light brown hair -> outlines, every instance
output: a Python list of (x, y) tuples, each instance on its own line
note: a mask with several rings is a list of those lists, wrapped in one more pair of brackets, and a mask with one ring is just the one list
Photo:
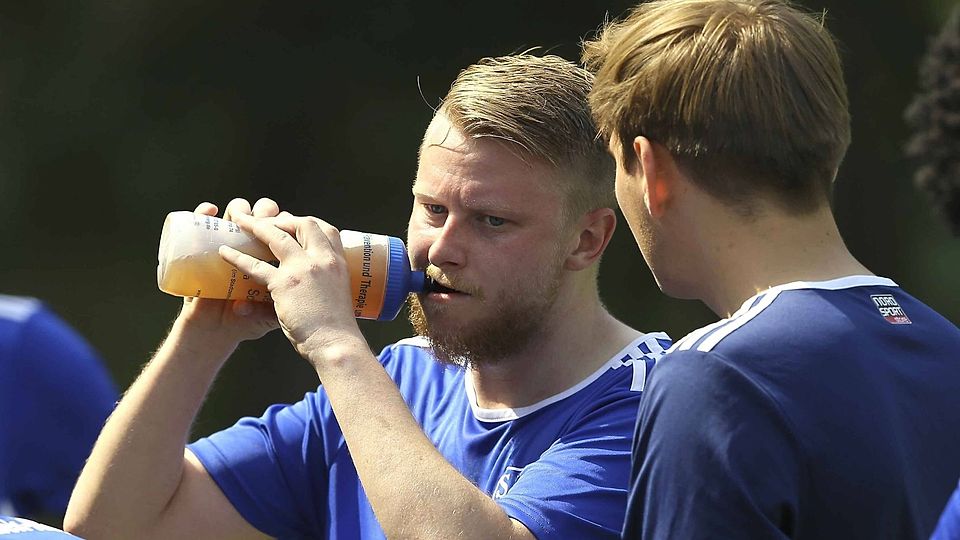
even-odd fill
[(442, 114), (468, 138), (495, 138), (501, 141), (519, 157), (528, 162), (546, 163), (556, 169), (567, 198), (567, 209), (572, 216), (601, 207), (615, 207), (614, 183), (615, 165), (598, 133), (591, 114), (588, 98), (594, 75), (569, 61), (554, 55), (537, 56), (525, 53), (483, 59), (460, 72), (437, 111)]
[(850, 116), (840, 60), (834, 40), (821, 19), (779, 0), (659, 0), (639, 5), (623, 20), (605, 25), (597, 39), (584, 43), (583, 61), (597, 76), (590, 99), (595, 120), (606, 138), (613, 136), (622, 143), (625, 162), (633, 166), (632, 141), (641, 135), (665, 146), (681, 167), (699, 187), (749, 216), (756, 195), (769, 195), (791, 213), (809, 212), (830, 198), (833, 179), (850, 141)]

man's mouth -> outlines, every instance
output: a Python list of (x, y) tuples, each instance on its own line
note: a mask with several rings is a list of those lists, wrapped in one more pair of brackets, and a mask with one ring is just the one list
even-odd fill
[(432, 265), (430, 265), (424, 270), (430, 282), (425, 292), (427, 295), (435, 293), (446, 295), (453, 295), (474, 296), (478, 291), (462, 283), (458, 283), (458, 280), (446, 275), (438, 268)]
[(433, 285), (428, 292), (434, 293), (457, 294), (467, 294), (467, 293), (448, 286), (443, 284), (438, 281), (434, 281)]

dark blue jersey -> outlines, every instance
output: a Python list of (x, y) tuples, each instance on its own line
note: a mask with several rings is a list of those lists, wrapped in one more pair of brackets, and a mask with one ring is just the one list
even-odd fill
[[(649, 369), (670, 343), (665, 333), (644, 335), (576, 386), (531, 406), (518, 409), (480, 409), (467, 371), (437, 363), (422, 339), (404, 340), (383, 350), (379, 359), (396, 384), (415, 418), (446, 459), (475, 485), (495, 499), (509, 516), (525, 524), (540, 540), (551, 538), (616, 538), (623, 521), (630, 459), (630, 442), (640, 395)], [(271, 407), (260, 419), (245, 418), (233, 427), (189, 446), (241, 515), (262, 532), (281, 538), (325, 538), (342, 540), (384, 537), (363, 490), (330, 403), (322, 387), (294, 405)]]
[(675, 344), (655, 367), (640, 407), (624, 538), (666, 539), (671, 538), (926, 539), (932, 531), (960, 473), (960, 329), (883, 277), (855, 276), (824, 282), (790, 284), (769, 289), (748, 300), (735, 315), (696, 331)]

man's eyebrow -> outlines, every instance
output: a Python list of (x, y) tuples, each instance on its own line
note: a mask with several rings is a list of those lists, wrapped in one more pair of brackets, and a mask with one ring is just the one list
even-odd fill
[(518, 212), (518, 209), (515, 205), (505, 204), (501, 202), (487, 200), (480, 198), (472, 198), (464, 201), (464, 206), (470, 210), (482, 212), (486, 214), (514, 214)]
[[(477, 211), (490, 214), (506, 213), (513, 214), (517, 212), (519, 208), (515, 205), (506, 204), (496, 201), (492, 201), (478, 197), (473, 197), (467, 199), (462, 202), (462, 207), (472, 211)], [(413, 188), (411, 191), (415, 198), (431, 200), (437, 200), (437, 197), (431, 193)]]

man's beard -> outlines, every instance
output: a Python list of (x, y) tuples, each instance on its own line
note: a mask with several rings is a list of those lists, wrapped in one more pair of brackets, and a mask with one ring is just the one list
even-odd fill
[(525, 283), (516, 283), (515, 290), (503, 290), (497, 298), (484, 297), (481, 293), (474, 295), (476, 302), (488, 308), (487, 315), (461, 326), (443, 328), (442, 320), (447, 312), (456, 310), (447, 306), (425, 305), (418, 294), (410, 294), (409, 299), (409, 319), (416, 333), (428, 338), (435, 356), (440, 362), (467, 368), (472, 368), (494, 364), (504, 358), (522, 351), (539, 335), (543, 333), (548, 322), (547, 312), (553, 307), (559, 292), (562, 267), (558, 263)]

